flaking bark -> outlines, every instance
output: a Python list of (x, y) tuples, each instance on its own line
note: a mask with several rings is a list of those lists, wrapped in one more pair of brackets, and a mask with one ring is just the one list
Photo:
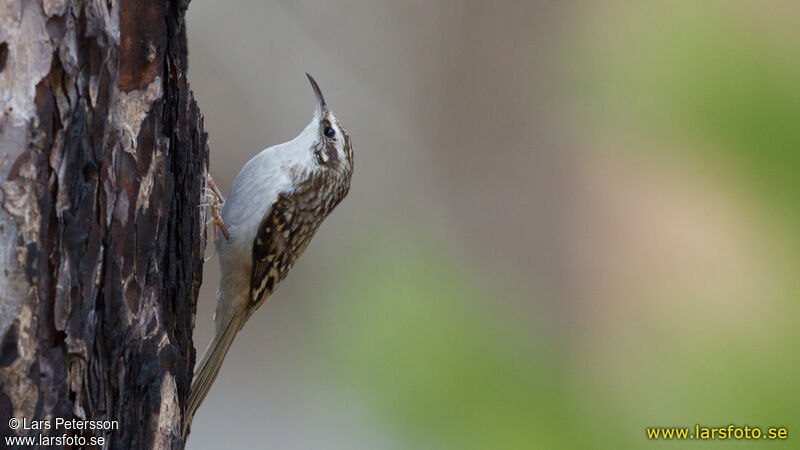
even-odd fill
[[(191, 339), (196, 299), (201, 280), (205, 236), (203, 211), (199, 208), (208, 156), (203, 120), (187, 86), (184, 13), (189, 1), (123, 0), (4, 0), (0, 13), (0, 267), (0, 435), (39, 435), (40, 431), (14, 431), (7, 426), (10, 417), (53, 421), (54, 417), (119, 421), (120, 430), (91, 434), (106, 436), (106, 448), (181, 448), (181, 412), (187, 398), (195, 355)], [(42, 430), (43, 435), (62, 435), (64, 430)]]

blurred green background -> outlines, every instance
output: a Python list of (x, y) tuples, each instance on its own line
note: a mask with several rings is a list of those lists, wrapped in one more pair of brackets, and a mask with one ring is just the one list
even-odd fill
[[(687, 448), (796, 448), (800, 393), (799, 326), (800, 208), (800, 3), (793, 1), (552, 2), (408, 1), (255, 1), (215, 2), (194, 0), (189, 9), (190, 78), (211, 136), (211, 170), (223, 191), (229, 187), (239, 168), (261, 149), (293, 138), (310, 119), (314, 102), (303, 72), (316, 76), (331, 107), (353, 137), (357, 159), (351, 193), (327, 221), (288, 278), (237, 338), (217, 381), (196, 418), (188, 448), (462, 449)], [(788, 426), (787, 441), (648, 442), (646, 426), (724, 426)], [(206, 264), (195, 342), (201, 351), (208, 341), (219, 273), (214, 259)]]

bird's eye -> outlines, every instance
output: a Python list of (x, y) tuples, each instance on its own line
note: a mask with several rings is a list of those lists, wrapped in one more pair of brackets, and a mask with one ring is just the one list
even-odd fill
[(330, 139), (334, 138), (336, 134), (334, 129), (331, 127), (326, 127), (324, 131), (325, 138), (326, 137)]

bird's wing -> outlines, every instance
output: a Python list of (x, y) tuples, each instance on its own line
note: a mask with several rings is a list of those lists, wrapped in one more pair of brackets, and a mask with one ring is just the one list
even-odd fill
[(258, 309), (261, 305), (271, 294), (280, 280), (286, 264), (286, 248), (288, 244), (289, 222), (296, 211), (295, 204), (289, 195), (281, 192), (265, 214), (253, 243), (252, 258), (252, 267), (250, 289), (250, 302), (248, 308), (248, 316)]

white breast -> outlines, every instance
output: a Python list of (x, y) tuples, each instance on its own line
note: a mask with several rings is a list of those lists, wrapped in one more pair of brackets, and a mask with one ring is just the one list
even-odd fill
[(217, 315), (225, 314), (228, 309), (236, 310), (238, 304), (248, 302), (252, 261), (252, 245), (264, 215), (280, 193), (294, 191), (292, 172), (315, 170), (316, 164), (310, 149), (318, 133), (316, 118), (296, 138), (291, 141), (265, 149), (248, 161), (236, 177), (223, 205), (222, 218), (230, 235), (230, 239), (219, 238), (217, 246), (220, 261), (221, 279)]

